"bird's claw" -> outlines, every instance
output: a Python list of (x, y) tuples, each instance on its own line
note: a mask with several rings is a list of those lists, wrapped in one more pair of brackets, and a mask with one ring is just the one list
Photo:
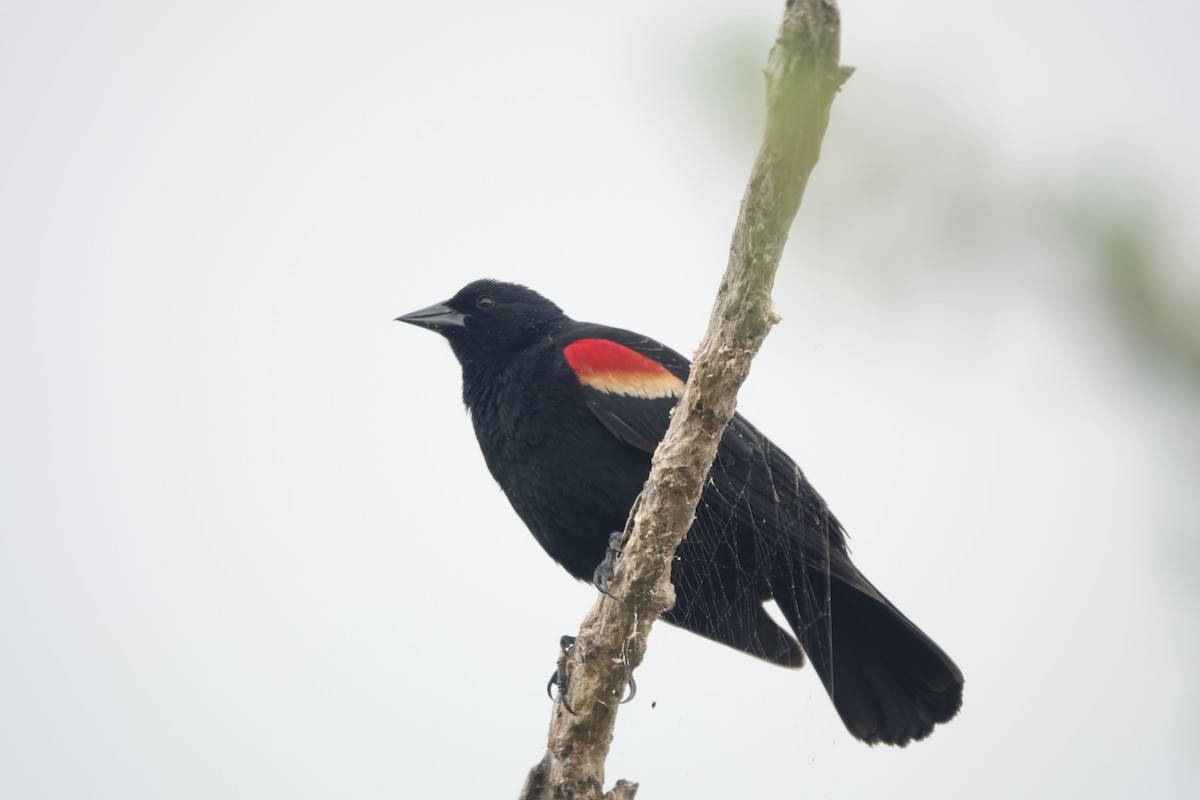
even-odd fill
[(552, 675), (547, 685), (547, 693), (552, 701), (556, 699), (551, 689), (555, 687), (558, 691), (558, 697), (567, 711), (574, 716), (578, 715), (571, 707), (568, 700), (568, 689), (569, 677), (567, 669), (567, 659), (576, 640), (575, 636), (565, 635), (560, 638), (560, 653), (555, 671)]
[[(552, 689), (557, 688), (558, 698), (569, 713), (574, 716), (579, 716), (569, 704), (568, 697), (569, 676), (567, 668), (567, 660), (576, 640), (575, 636), (565, 635), (560, 638), (560, 654), (555, 671), (548, 682), (546, 687), (547, 693), (552, 701), (556, 699)], [(631, 675), (629, 681), (629, 691), (627, 696), (620, 700), (621, 705), (633, 701), (637, 691), (636, 682)]]
[(614, 531), (610, 536), (604, 558), (594, 571), (593, 584), (597, 590), (612, 598), (610, 583), (613, 577), (617, 558), (621, 551), (624, 538), (624, 531)]

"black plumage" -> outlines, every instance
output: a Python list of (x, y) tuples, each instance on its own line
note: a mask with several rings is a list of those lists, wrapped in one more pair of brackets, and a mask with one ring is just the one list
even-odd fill
[[(902, 745), (926, 737), (936, 724), (951, 719), (961, 706), (963, 677), (953, 661), (879, 592), (851, 562), (842, 527), (793, 461), (738, 414), (726, 431), (693, 523), (672, 567), (677, 603), (663, 618), (676, 625), (779, 665), (799, 668), (808, 655), (849, 731), (864, 742)], [(648, 474), (652, 452), (663, 435), (689, 369), (688, 360), (651, 339), (624, 330), (572, 320), (550, 301), (522, 286), (486, 280), (471, 283), (446, 302), (398, 319), (437, 331), (448, 340), (463, 370), (463, 395), (489, 470), (543, 548), (573, 576), (588, 581), (604, 557), (611, 532), (623, 529), (629, 510)], [(773, 598), (792, 630), (781, 629), (762, 607)]]

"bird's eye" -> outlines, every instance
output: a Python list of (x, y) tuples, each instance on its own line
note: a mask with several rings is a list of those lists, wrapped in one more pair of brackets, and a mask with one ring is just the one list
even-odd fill
[(495, 299), (489, 295), (482, 295), (477, 299), (475, 304), (478, 309), (485, 311), (489, 310), (496, 305)]

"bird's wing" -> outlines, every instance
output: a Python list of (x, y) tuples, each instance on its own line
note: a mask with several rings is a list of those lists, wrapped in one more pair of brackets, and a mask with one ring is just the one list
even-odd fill
[[(736, 413), (722, 437), (704, 501), (715, 500), (726, 507), (721, 516), (740, 529), (758, 528), (780, 537), (778, 544), (803, 561), (871, 594), (873, 590), (849, 560), (843, 528), (794, 462), (742, 416)], [(690, 370), (690, 362), (680, 354), (650, 338), (624, 330), (598, 325), (581, 324), (563, 349), (564, 360), (580, 383), (589, 409), (608, 432), (620, 440), (647, 453), (653, 453), (669, 425), (671, 410), (679, 399)], [(764, 525), (763, 513), (777, 516)]]
[[(652, 339), (624, 330), (597, 325), (581, 325), (572, 341), (563, 348), (564, 358), (580, 383), (589, 409), (614, 437), (648, 453), (652, 453), (666, 433), (672, 409), (681, 395), (690, 371), (690, 362), (678, 353)], [(738, 416), (723, 435), (718, 455), (718, 464), (725, 464), (752, 458), (761, 435)]]

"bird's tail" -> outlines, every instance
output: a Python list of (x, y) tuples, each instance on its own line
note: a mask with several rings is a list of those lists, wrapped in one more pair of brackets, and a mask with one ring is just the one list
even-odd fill
[(783, 577), (787, 586), (774, 586), (775, 599), (821, 679), (846, 727), (857, 738), (871, 745), (879, 743), (902, 746), (930, 735), (935, 725), (950, 720), (962, 706), (963, 675), (955, 664), (933, 641), (902, 614), (852, 567), (856, 586), (822, 571), (802, 569)]

